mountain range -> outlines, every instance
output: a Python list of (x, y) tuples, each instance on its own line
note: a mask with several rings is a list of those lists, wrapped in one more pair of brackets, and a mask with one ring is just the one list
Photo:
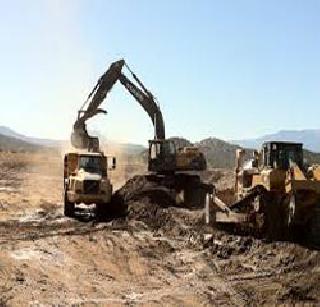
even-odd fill
[[(41, 150), (44, 148), (64, 148), (69, 147), (69, 141), (65, 140), (58, 140), (38, 138), (23, 135), (6, 126), (0, 126), (0, 150), (9, 151), (7, 150), (20, 151), (34, 151), (38, 149)], [(129, 154), (138, 154), (146, 148), (144, 146), (139, 144), (121, 143), (110, 141), (107, 142), (103, 137), (99, 135), (100, 140), (103, 147), (103, 144), (107, 143), (107, 145), (112, 152), (119, 153), (121, 152)], [(95, 132), (89, 132), (93, 135), (97, 135), (99, 134)]]
[(39, 150), (43, 150), (45, 148), (41, 145), (33, 144), (26, 141), (9, 136), (0, 134), (0, 153), (1, 151), (20, 152), (34, 152)]
[[(316, 144), (320, 144), (320, 130), (304, 130), (302, 131), (281, 131), (272, 135), (267, 135), (260, 138), (247, 140), (240, 140), (229, 142), (211, 137), (195, 143), (205, 155), (210, 167), (221, 168), (229, 168), (234, 167), (235, 161), (235, 150), (241, 147), (246, 149), (247, 158), (251, 156), (254, 148), (259, 148), (264, 141), (271, 140), (282, 140), (299, 142), (303, 142), (306, 148), (303, 154), (310, 164), (316, 163), (320, 163), (320, 153), (316, 153), (307, 149), (311, 148), (320, 152), (320, 147)], [(42, 150), (45, 148), (55, 148), (60, 147), (68, 143), (67, 141), (52, 140), (35, 138), (22, 135), (9, 128), (4, 126), (0, 126), (0, 151), (31, 151)], [(111, 141), (107, 142), (107, 151), (117, 156), (122, 155), (130, 155), (140, 158), (146, 162), (147, 160), (147, 151), (144, 146), (137, 144), (124, 144)], [(192, 146), (191, 142), (183, 138), (173, 138), (177, 147)]]
[(260, 148), (261, 144), (266, 141), (272, 140), (277, 141), (289, 141), (296, 142), (304, 144), (304, 148), (314, 152), (320, 152), (320, 129), (309, 129), (307, 130), (281, 130), (273, 134), (266, 135), (256, 138), (249, 139), (235, 140), (230, 141), (230, 143), (236, 144), (246, 148), (253, 148), (257, 149)]
[(61, 145), (66, 142), (61, 140), (57, 140), (38, 138), (32, 137), (23, 135), (23, 134), (18, 133), (12, 129), (6, 126), (0, 126), (0, 135), (2, 135), (20, 140), (21, 140), (28, 143), (36, 145), (40, 145), (50, 147), (62, 146)]

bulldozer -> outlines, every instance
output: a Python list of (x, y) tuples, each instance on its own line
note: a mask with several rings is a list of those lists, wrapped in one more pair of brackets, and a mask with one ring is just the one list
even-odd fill
[[(207, 222), (211, 219), (217, 226), (230, 228), (234, 231), (241, 231), (267, 237), (272, 239), (293, 238), (307, 239), (311, 242), (320, 242), (320, 166), (307, 167), (304, 162), (303, 153), (303, 144), (299, 143), (275, 141), (268, 141), (263, 144), (260, 152), (254, 150), (252, 159), (244, 162), (245, 150), (239, 148), (236, 152), (235, 185), (235, 202), (227, 205), (213, 193), (207, 201)], [(213, 208), (212, 213), (208, 208)]]

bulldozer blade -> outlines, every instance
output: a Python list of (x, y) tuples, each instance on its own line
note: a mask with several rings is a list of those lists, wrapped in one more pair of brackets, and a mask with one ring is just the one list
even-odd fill
[(215, 222), (218, 223), (238, 223), (236, 224), (245, 223), (249, 223), (250, 221), (250, 219), (249, 214), (243, 213), (238, 213), (230, 211), (226, 211), (228, 212), (216, 212)]

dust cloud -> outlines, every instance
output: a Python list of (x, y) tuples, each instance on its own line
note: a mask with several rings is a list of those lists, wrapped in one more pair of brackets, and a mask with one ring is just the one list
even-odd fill
[(103, 150), (107, 156), (116, 158), (116, 168), (108, 172), (108, 175), (113, 185), (113, 189), (117, 190), (121, 187), (131, 178), (138, 174), (142, 175), (146, 173), (147, 167), (143, 160), (140, 156), (135, 154), (131, 154), (124, 150), (122, 144), (113, 143), (111, 144), (109, 143), (102, 145)]

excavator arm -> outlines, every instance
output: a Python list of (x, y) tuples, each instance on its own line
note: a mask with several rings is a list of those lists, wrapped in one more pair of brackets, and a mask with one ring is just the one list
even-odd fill
[[(206, 169), (206, 162), (203, 154), (196, 150), (189, 151), (187, 150), (176, 152), (175, 142), (170, 139), (166, 139), (165, 130), (165, 125), (161, 111), (156, 99), (152, 94), (132, 71), (123, 59), (111, 64), (109, 68), (100, 78), (92, 91), (78, 113), (78, 117), (73, 127), (73, 132), (71, 136), (71, 142), (74, 147), (91, 151), (99, 151), (99, 142), (98, 138), (89, 135), (86, 128), (86, 121), (91, 118), (100, 113), (106, 113), (100, 106), (115, 83), (119, 81), (141, 106), (151, 119), (154, 127), (154, 139), (149, 141), (149, 156), (148, 167), (149, 171), (161, 173), (190, 170), (202, 170)], [(124, 65), (130, 73), (133, 81), (123, 74), (122, 70)], [(88, 105), (86, 109), (83, 108)]]
[[(86, 121), (91, 118), (100, 113), (107, 113), (99, 107), (100, 106), (115, 83), (119, 80), (120, 82), (144, 109), (151, 119), (154, 126), (154, 139), (165, 139), (165, 127), (161, 111), (159, 106), (156, 102), (154, 96), (149, 92), (138, 78), (130, 69), (123, 59), (111, 64), (108, 70), (101, 76), (96, 85), (81, 108), (78, 113), (78, 117), (73, 127), (73, 131), (71, 137), (71, 142), (74, 147), (81, 149), (87, 149), (93, 151), (97, 151), (99, 148), (99, 143), (98, 138), (89, 135), (86, 128)], [(135, 84), (121, 72), (124, 65), (127, 68), (138, 85)], [(88, 107), (85, 111), (84, 108), (88, 103)]]
[(147, 113), (151, 119), (154, 126), (154, 132), (155, 130), (154, 137), (156, 139), (165, 139), (165, 128), (163, 119), (162, 114), (160, 108), (154, 99), (153, 95), (149, 92), (142, 89), (138, 87), (130, 80), (123, 74), (120, 74), (119, 80), (121, 83), (128, 91), (137, 101)]

